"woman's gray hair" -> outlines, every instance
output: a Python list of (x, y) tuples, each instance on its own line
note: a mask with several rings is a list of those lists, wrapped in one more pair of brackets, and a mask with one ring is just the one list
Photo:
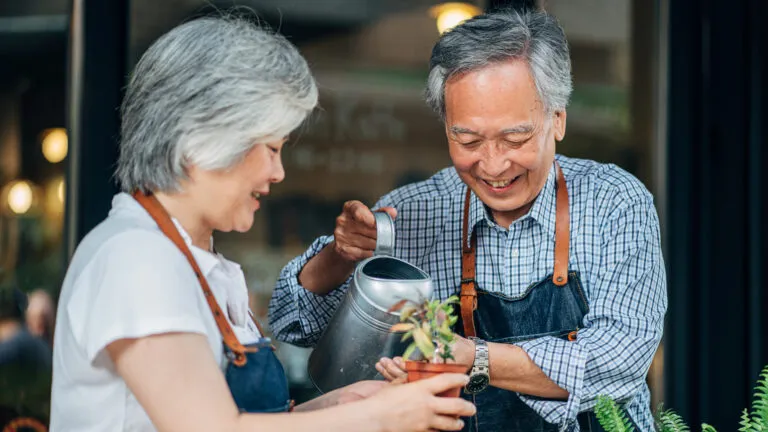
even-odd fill
[(566, 109), (572, 89), (571, 68), (568, 44), (564, 32), (554, 17), (542, 11), (532, 10), (520, 11), (507, 10), (482, 15), (466, 21), (448, 32), (444, 33), (433, 49), (426, 91), (427, 104), (445, 121), (445, 99), (444, 95), (446, 82), (454, 76), (477, 70), (498, 62), (516, 59), (524, 60), (528, 64), (541, 101), (546, 111), (551, 112)]
[(262, 28), (245, 18), (231, 17), (205, 17), (180, 25), (158, 39), (144, 54), (133, 71), (121, 109), (122, 120), (120, 152), (116, 174), (123, 191), (179, 191), (179, 180), (186, 178), (186, 168), (192, 165), (208, 170), (225, 170), (234, 166), (256, 145), (282, 139), (299, 126), (317, 104), (318, 91), (307, 64), (296, 48), (283, 37)]

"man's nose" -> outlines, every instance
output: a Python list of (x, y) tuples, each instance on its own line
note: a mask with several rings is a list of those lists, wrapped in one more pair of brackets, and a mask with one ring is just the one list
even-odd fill
[(480, 162), (480, 167), (487, 175), (495, 177), (503, 175), (511, 166), (511, 162), (508, 154), (501, 149), (497, 144), (490, 144), (486, 147), (486, 151)]

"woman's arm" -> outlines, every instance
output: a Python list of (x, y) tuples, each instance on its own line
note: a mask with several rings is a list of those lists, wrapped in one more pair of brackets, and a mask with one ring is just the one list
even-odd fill
[(370, 431), (375, 432), (384, 431), (459, 430), (462, 424), (455, 417), (474, 414), (474, 406), (458, 398), (441, 398), (434, 395), (446, 389), (463, 385), (467, 382), (466, 376), (451, 374), (413, 384), (393, 386), (378, 392), (373, 398), (316, 411), (285, 414), (243, 414), (239, 413), (204, 336), (192, 333), (167, 333), (135, 339), (122, 339), (108, 344), (107, 350), (115, 365), (118, 373), (125, 381), (156, 427), (160, 432), (225, 430), (231, 431), (282, 430)]

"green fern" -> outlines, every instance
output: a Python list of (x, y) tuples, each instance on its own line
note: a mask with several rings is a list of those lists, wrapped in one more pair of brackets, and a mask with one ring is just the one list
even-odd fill
[(712, 426), (708, 424), (704, 423), (702, 423), (702, 432), (717, 432), (715, 428)]
[(741, 416), (739, 432), (751, 432), (753, 431), (752, 424), (749, 414), (748, 410), (745, 408), (743, 411)]
[(660, 432), (688, 432), (691, 430), (684, 421), (682, 417), (671, 409), (667, 410), (663, 410), (663, 406), (660, 406), (657, 412), (656, 421), (657, 419), (657, 426)]
[(752, 408), (752, 416), (753, 422), (759, 420), (761, 428), (760, 430), (764, 430), (768, 424), (768, 366), (765, 366), (762, 371), (755, 389), (755, 393)]
[(608, 397), (600, 395), (597, 399), (595, 410), (595, 414), (600, 424), (606, 432), (634, 432), (634, 427), (632, 427), (626, 415), (616, 402)]

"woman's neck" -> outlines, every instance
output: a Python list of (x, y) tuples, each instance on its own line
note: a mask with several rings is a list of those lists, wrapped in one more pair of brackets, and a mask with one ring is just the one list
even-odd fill
[(209, 251), (211, 247), (211, 243), (212, 229), (206, 224), (203, 216), (193, 203), (191, 203), (189, 197), (179, 194), (167, 194), (160, 192), (156, 192), (155, 196), (171, 217), (176, 219), (181, 225), (190, 237), (193, 245), (204, 250)]

